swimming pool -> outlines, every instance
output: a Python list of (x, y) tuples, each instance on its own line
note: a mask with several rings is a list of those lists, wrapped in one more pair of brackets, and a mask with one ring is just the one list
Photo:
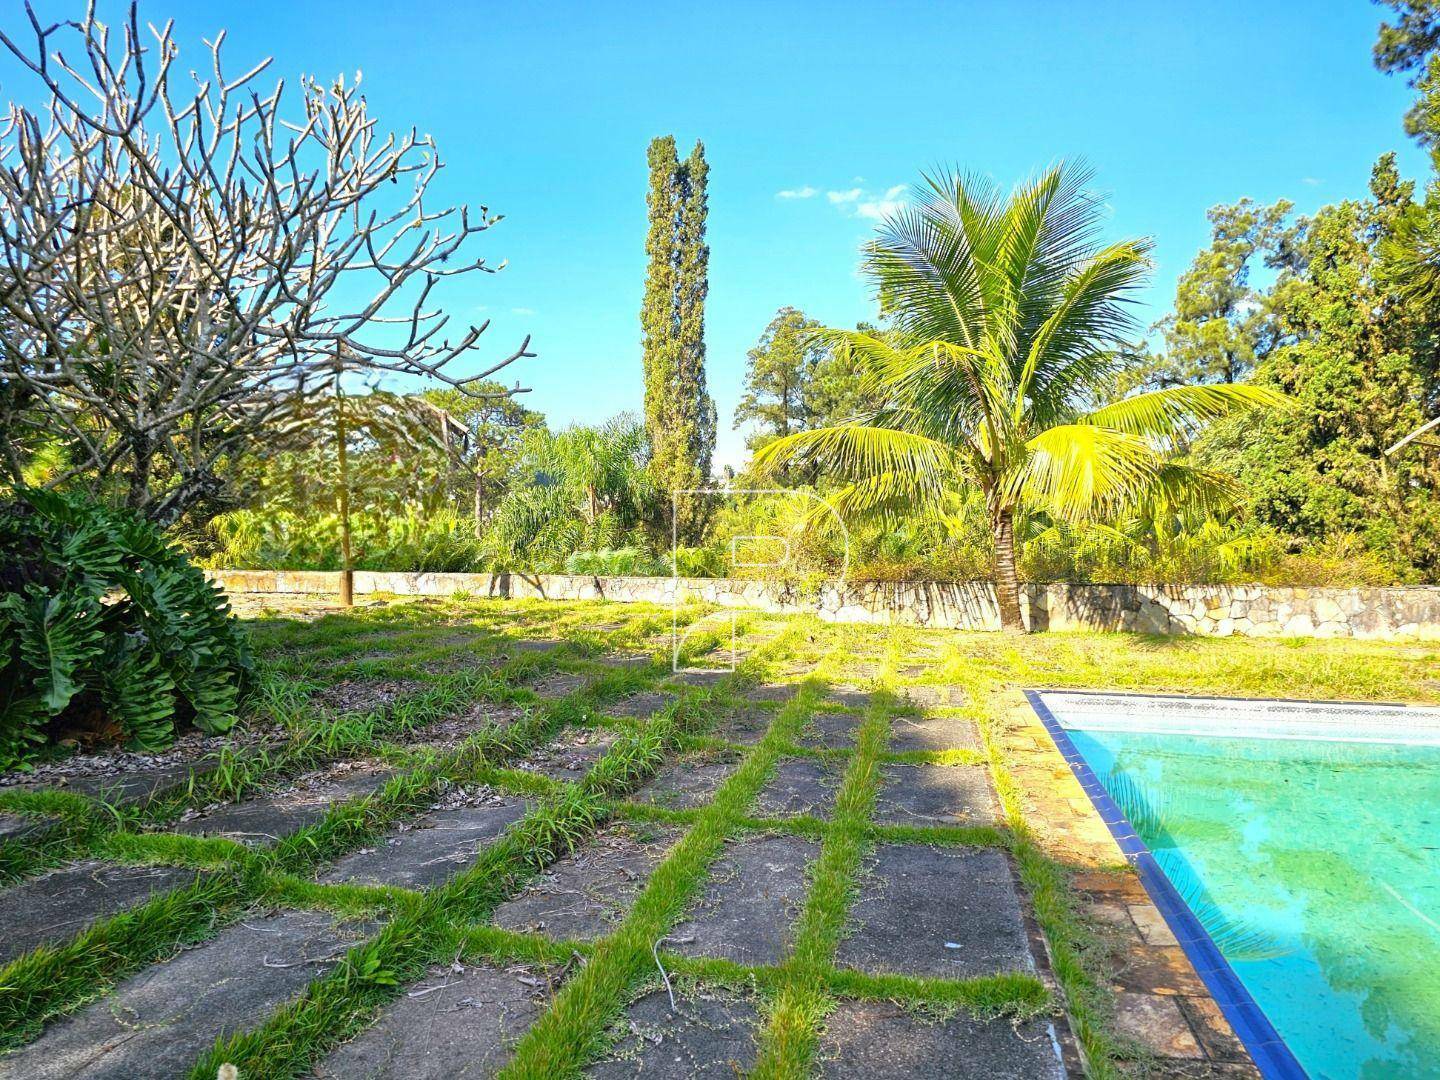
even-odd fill
[(1318, 1080), (1440, 1078), (1440, 710), (1389, 706), (1154, 697), (1141, 695), (1038, 692), (1029, 697), (1096, 803), (1237, 1032), (1268, 1076), (1308, 1075)]

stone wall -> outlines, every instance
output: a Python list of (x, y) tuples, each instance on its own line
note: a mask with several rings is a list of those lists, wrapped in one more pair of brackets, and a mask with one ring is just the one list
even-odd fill
[[(1210, 636), (1398, 638), (1440, 640), (1440, 587), (1368, 588), (1287, 588), (1252, 586), (1082, 585), (1052, 584), (1026, 586), (1023, 606), (1031, 628), (1045, 630), (1126, 630), (1162, 634), (1197, 634)], [(495, 597), (669, 603), (699, 600), (724, 608), (755, 609), (781, 613), (812, 613), (828, 621), (983, 630), (999, 629), (999, 618), (993, 590), (988, 583), (860, 582), (802, 592), (786, 585), (744, 580), (520, 574), (398, 573), (355, 571), (355, 595), (378, 594)], [(210, 576), (231, 593), (337, 594), (339, 574), (320, 572), (213, 571)]]

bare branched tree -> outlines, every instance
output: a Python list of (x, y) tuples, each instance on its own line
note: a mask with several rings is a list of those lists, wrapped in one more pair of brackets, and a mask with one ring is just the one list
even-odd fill
[[(373, 383), (391, 373), (420, 376), (465, 390), (529, 353), (528, 343), (464, 379), (446, 374), (448, 364), (475, 351), (488, 323), (455, 331), (431, 295), (440, 280), (495, 269), (465, 253), (468, 240), (501, 220), (484, 207), (431, 206), (426, 195), (442, 165), (430, 136), (379, 131), (355, 80), (304, 81), (294, 117), (286, 112), (283, 81), (259, 88), (268, 60), (232, 77), (222, 66), (223, 32), (208, 42), (208, 71), (180, 73), (172, 23), (142, 28), (133, 4), (124, 26), (111, 30), (90, 5), (82, 21), (42, 25), (27, 5), (33, 40), (27, 48), (0, 31), (0, 41), (35, 78), (48, 103), (38, 111), (13, 103), (0, 133), (0, 412), (6, 469), (17, 481), (36, 447), (63, 450), (52, 483), (89, 481), (121, 494), (129, 505), (164, 523), (197, 506), (223, 505), (225, 465), (263, 443), (268, 425), (297, 412), (297, 403), (333, 387), (338, 359)], [(58, 48), (66, 37), (77, 46), (72, 58)]]

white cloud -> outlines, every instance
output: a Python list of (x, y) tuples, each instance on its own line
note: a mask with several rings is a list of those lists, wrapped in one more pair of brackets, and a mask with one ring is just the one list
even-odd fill
[(857, 206), (855, 212), (858, 216), (871, 220), (882, 220), (894, 214), (906, 205), (905, 193), (906, 189), (904, 184), (893, 186), (885, 191), (883, 195), (877, 198), (870, 198), (860, 202)]
[(532, 316), (537, 314), (536, 310), (528, 307), (512, 307), (510, 313), (521, 316)]
[[(907, 204), (906, 185), (895, 185), (879, 191), (872, 191), (864, 185), (863, 178), (857, 176), (852, 180), (853, 187), (827, 190), (823, 193), (828, 204), (845, 216), (872, 221), (880, 221), (894, 214)], [(801, 187), (777, 191), (775, 198), (785, 200), (797, 200), (810, 199), (822, 193), (816, 187), (807, 184)]]
[(1308, 186), (1318, 186), (1322, 184), (1323, 180), (1312, 177), (1302, 177), (1302, 183)]

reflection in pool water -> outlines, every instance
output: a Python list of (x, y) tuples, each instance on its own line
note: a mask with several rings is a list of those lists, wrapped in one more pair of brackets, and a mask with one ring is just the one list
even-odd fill
[(1316, 1080), (1408, 1080), (1440, 1076), (1440, 746), (1150, 732), (1086, 726), (1083, 709), (1068, 716), (1063, 694), (1045, 699), (1091, 768), (1111, 793), (1301, 1063)]

